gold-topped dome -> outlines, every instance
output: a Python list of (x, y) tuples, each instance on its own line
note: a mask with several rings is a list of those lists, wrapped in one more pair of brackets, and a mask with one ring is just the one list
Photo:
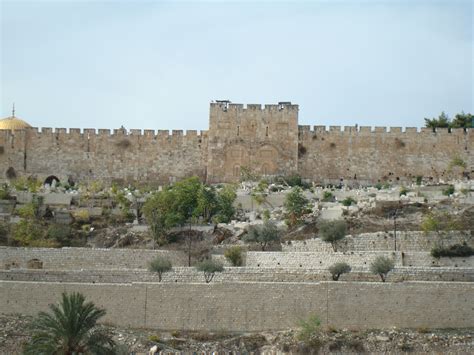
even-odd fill
[(32, 126), (23, 120), (18, 118), (14, 116), (11, 116), (0, 120), (0, 130), (17, 130), (22, 129), (31, 128)]
[(15, 117), (15, 105), (13, 104), (12, 112), (12, 116), (5, 118), (0, 120), (0, 130), (18, 130), (22, 129), (31, 128), (32, 126), (23, 120), (17, 117)]

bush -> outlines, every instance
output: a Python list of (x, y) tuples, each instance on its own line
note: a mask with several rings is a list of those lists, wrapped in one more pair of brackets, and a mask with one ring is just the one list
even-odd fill
[(196, 270), (204, 272), (205, 279), (206, 283), (207, 283), (211, 282), (216, 272), (220, 272), (224, 271), (224, 269), (223, 264), (217, 261), (211, 259), (203, 261), (202, 262), (196, 265)]
[(421, 185), (423, 177), (424, 176), (416, 176), (416, 183), (418, 186)]
[(343, 206), (347, 206), (346, 207), (353, 205), (351, 204), (357, 204), (357, 202), (354, 198), (350, 197), (348, 197), (342, 201)]
[(224, 254), (225, 258), (234, 266), (242, 266), (243, 262), (242, 252), (242, 248), (239, 246), (233, 246), (225, 251)]
[(70, 246), (71, 238), (71, 229), (69, 226), (56, 224), (53, 224), (48, 227), (46, 234), (48, 239), (53, 240), (55, 241), (62, 246)]
[(387, 275), (394, 267), (394, 261), (391, 259), (383, 256), (379, 256), (371, 263), (370, 268), (371, 272), (380, 276), (383, 283), (384, 282), (385, 282)]
[(436, 246), (431, 250), (431, 255), (436, 258), (445, 257), (468, 257), (474, 255), (474, 248), (472, 248), (465, 243), (463, 244), (455, 244), (448, 247)]
[(160, 282), (161, 282), (163, 273), (168, 272), (172, 270), (172, 265), (170, 260), (166, 258), (158, 256), (153, 260), (150, 262), (149, 267), (149, 271), (158, 273), (159, 281)]
[(341, 240), (345, 237), (347, 230), (347, 223), (343, 220), (337, 220), (335, 221), (322, 221), (319, 225), (319, 236), (323, 241), (331, 243), (332, 247), (335, 252), (337, 251), (337, 242)]
[(7, 200), (11, 199), (10, 190), (10, 188), (8, 184), (3, 184), (0, 188), (0, 200)]
[(349, 273), (351, 270), (351, 266), (344, 262), (339, 262), (334, 264), (329, 267), (329, 272), (331, 273), (333, 281), (338, 281), (339, 277), (343, 274), (345, 273)]
[(409, 191), (405, 186), (402, 186), (400, 190), (399, 196), (404, 196), (402, 195), (406, 196)]
[(448, 196), (453, 195), (455, 191), (455, 187), (453, 185), (449, 185), (447, 188), (442, 190), (443, 195)]
[(298, 324), (300, 328), (297, 334), (297, 338), (301, 341), (306, 342), (304, 343), (310, 344), (314, 341), (314, 337), (318, 335), (320, 328), (321, 322), (318, 316), (314, 315), (310, 315), (306, 320), (300, 320)]
[(301, 188), (297, 186), (292, 188), (292, 190), (286, 195), (284, 205), (286, 212), (286, 217), (289, 225), (292, 226), (296, 225), (300, 220), (303, 215), (307, 212), (308, 203), (308, 199), (304, 196)]
[(325, 202), (333, 202), (335, 199), (333, 194), (331, 193), (333, 192), (328, 191), (324, 191), (323, 197), (322, 201)]

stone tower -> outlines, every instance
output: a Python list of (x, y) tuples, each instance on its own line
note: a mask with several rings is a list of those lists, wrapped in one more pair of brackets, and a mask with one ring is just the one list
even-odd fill
[(209, 129), (207, 178), (208, 182), (238, 181), (243, 166), (260, 175), (287, 175), (298, 172), (298, 105), (293, 105), (288, 102), (282, 102), (277, 105), (262, 105), (248, 104), (246, 108), (241, 104), (233, 104), (227, 101), (219, 101), (210, 105), (210, 122)]

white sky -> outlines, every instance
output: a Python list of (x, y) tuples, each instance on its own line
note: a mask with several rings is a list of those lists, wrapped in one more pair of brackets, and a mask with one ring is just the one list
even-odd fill
[(157, 129), (207, 129), (209, 102), (216, 99), (228, 99), (236, 103), (275, 103), (279, 101), (291, 101), (300, 105), (300, 124), (325, 125), (422, 126), (424, 117), (436, 116), (443, 110), (450, 114), (473, 111), (474, 1), (396, 1), (243, 1), (230, 3), (221, 1), (164, 2), (156, 1), (9, 1), (1, 0), (1, 116), (10, 116), (12, 102), (16, 103), (17, 115), (35, 126), (44, 127), (146, 128)]

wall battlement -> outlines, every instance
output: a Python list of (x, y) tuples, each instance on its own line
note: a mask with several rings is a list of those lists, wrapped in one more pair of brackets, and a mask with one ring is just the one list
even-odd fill
[[(239, 182), (242, 167), (248, 168), (256, 174), (266, 176), (299, 174), (304, 178), (319, 183), (334, 183), (342, 180), (369, 183), (385, 180), (402, 182), (411, 180), (415, 176), (429, 177), (433, 181), (443, 180), (456, 173), (457, 177), (474, 175), (474, 155), (472, 151), (474, 136), (471, 129), (439, 129), (434, 132), (429, 128), (348, 126), (298, 125), (299, 106), (288, 102), (264, 105), (256, 104), (236, 104), (228, 102), (210, 103), (209, 130), (198, 131), (139, 129), (52, 128), (48, 127), (0, 131), (0, 179), (7, 179), (7, 170), (18, 176), (35, 175), (41, 179), (53, 175), (63, 179), (83, 180), (98, 179), (109, 181), (117, 180), (168, 183), (194, 174), (209, 182)], [(451, 162), (455, 159), (462, 161), (463, 169), (452, 169)]]
[(402, 133), (407, 134), (424, 134), (439, 135), (443, 134), (458, 135), (470, 135), (472, 130), (473, 129), (468, 129), (456, 128), (449, 130), (446, 128), (437, 128), (434, 132), (431, 128), (421, 127), (423, 128), (411, 127), (405, 127), (365, 126), (335, 126), (313, 125), (315, 126), (307, 125), (299, 125), (298, 130), (300, 134), (309, 133), (328, 133), (330, 132), (355, 134), (358, 133), (366, 133), (379, 134), (383, 133), (394, 134), (398, 134)]

